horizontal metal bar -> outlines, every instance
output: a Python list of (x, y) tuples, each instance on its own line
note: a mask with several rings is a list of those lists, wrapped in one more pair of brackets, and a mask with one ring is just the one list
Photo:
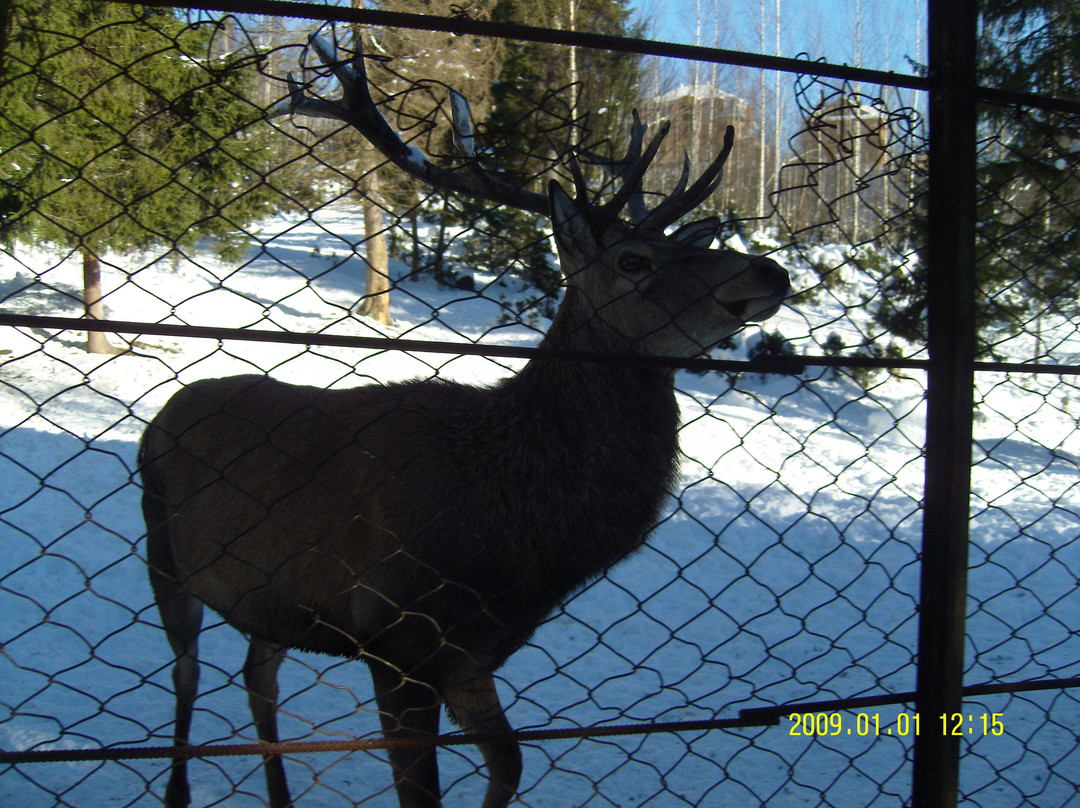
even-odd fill
[[(663, 732), (693, 732), (777, 725), (784, 715), (818, 713), (914, 702), (915, 692), (789, 704), (780, 706), (740, 710), (738, 718), (667, 722), (653, 722), (554, 729), (525, 730), (504, 735), (490, 734), (454, 734), (425, 738), (385, 738), (265, 743), (141, 747), (117, 746), (102, 748), (0, 751), (0, 765), (58, 762), (169, 758), (182, 759), (229, 756), (282, 755), (356, 751), (406, 747), (451, 746), (511, 738), (519, 742), (532, 743), (543, 741), (648, 734)], [(989, 694), (1053, 690), (1080, 687), (1080, 677), (1067, 679), (974, 685), (964, 688), (965, 699)]]
[(1080, 375), (1080, 365), (1070, 364), (1017, 363), (975, 361), (973, 365), (975, 372), (1023, 373), (1030, 374), (1067, 375)]
[[(636, 356), (580, 352), (557, 352), (538, 348), (461, 342), (414, 340), (399, 338), (288, 332), (253, 329), (214, 327), (132, 321), (104, 320), (0, 313), (0, 326), (194, 338), (203, 339), (247, 341), (374, 350), (466, 355), (526, 359), (545, 357), (577, 361), (603, 361), (704, 371), (801, 374), (809, 367), (904, 369), (925, 371), (930, 360), (837, 355), (831, 356), (805, 355), (751, 360), (698, 359)], [(976, 372), (991, 372), (1060, 375), (1080, 375), (1080, 365), (988, 362), (976, 361), (973, 367)]]
[[(925, 91), (930, 89), (930, 80), (923, 76), (841, 65), (826, 62), (651, 40), (472, 19), (466, 16), (449, 17), (274, 0), (195, 0), (179, 3), (162, 0), (149, 0), (141, 5), (243, 14), (265, 14), (305, 19), (362, 23), (369, 25), (436, 31), (518, 40), (734, 65), (796, 74), (821, 76)], [(1080, 114), (1080, 102), (1038, 94), (979, 86), (975, 88), (976, 98), (985, 102), (1042, 109), (1069, 114)], [(134, 5), (136, 0), (114, 0)]]
[(692, 359), (641, 355), (549, 350), (540, 348), (463, 342), (414, 340), (402, 338), (357, 336), (198, 326), (175, 324), (10, 314), (0, 314), (0, 326), (6, 326), (68, 331), (94, 331), (107, 333), (262, 342), (311, 346), (353, 348), (384, 351), (399, 351), (524, 359), (545, 358), (566, 361), (610, 363), (707, 371), (712, 370), (763, 373), (797, 374), (803, 372), (805, 364), (800, 357), (779, 357), (746, 361), (714, 359)]
[(976, 88), (976, 96), (979, 101), (1006, 106), (1012, 106), (1036, 108), (1065, 114), (1080, 115), (1080, 101), (1022, 92), (980, 86)]
[(10, 751), (0, 750), (0, 765), (55, 762), (171, 758), (184, 760), (207, 757), (285, 755), (404, 748), (442, 747), (512, 740), (523, 743), (534, 743), (544, 741), (677, 732), (695, 732), (756, 726), (739, 718), (673, 722), (645, 722), (630, 724), (528, 730), (506, 733), (450, 734), (426, 737), (380, 738), (325, 741), (262, 742), (258, 743), (139, 747), (133, 746), (117, 746), (102, 748), (60, 749)]
[(149, 0), (138, 5), (182, 8), (244, 14), (266, 14), (305, 19), (347, 22), (400, 28), (426, 30), (499, 38), (728, 64), (799, 74), (808, 74), (922, 90), (928, 89), (929, 81), (921, 76), (831, 64), (825, 62), (650, 40), (472, 19), (466, 16), (450, 17), (334, 6), (275, 0), (196, 0), (180, 3), (163, 0)]

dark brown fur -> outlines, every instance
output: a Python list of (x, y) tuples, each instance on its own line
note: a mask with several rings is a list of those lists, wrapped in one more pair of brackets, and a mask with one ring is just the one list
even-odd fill
[[(517, 375), (489, 389), (431, 380), (335, 391), (293, 386), (258, 375), (195, 382), (174, 396), (146, 431), (141, 449), (151, 579), (174, 654), (178, 706), (176, 744), (186, 744), (197, 679), (197, 638), (203, 603), (253, 638), (244, 673), (260, 738), (275, 741), (276, 668), (286, 647), (366, 660), (372, 670), (384, 731), (390, 736), (437, 733), (440, 704), (466, 732), (508, 732), (491, 676), (564, 598), (640, 546), (659, 515), (676, 473), (678, 415), (671, 373), (663, 368), (543, 358), (533, 360)], [(703, 248), (716, 231), (715, 221), (676, 237), (638, 232), (618, 223), (596, 230), (560, 190), (552, 189), (553, 219), (569, 288), (543, 347), (691, 357), (748, 321), (770, 317), (787, 291), (787, 276), (774, 262)], [(431, 808), (440, 804), (434, 750), (408, 749), (391, 751), (400, 802), (406, 808)], [(491, 776), (484, 808), (501, 808), (513, 797), (522, 767), (517, 745), (509, 741), (480, 744)], [(280, 759), (267, 760), (271, 806), (290, 805)], [(172, 807), (188, 804), (184, 764), (175, 764), (165, 801)]]

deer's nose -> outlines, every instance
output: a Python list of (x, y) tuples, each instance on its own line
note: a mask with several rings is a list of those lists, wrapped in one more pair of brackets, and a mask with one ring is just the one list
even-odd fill
[(779, 297), (786, 297), (790, 291), (790, 280), (787, 271), (772, 259), (765, 257), (756, 257), (751, 264), (751, 271), (761, 280), (767, 284), (773, 294)]

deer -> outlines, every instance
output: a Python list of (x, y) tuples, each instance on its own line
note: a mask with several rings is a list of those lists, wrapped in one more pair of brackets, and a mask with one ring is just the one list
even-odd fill
[[(679, 415), (671, 363), (699, 356), (747, 324), (771, 318), (790, 293), (788, 273), (772, 259), (712, 247), (721, 222), (713, 216), (667, 231), (718, 188), (735, 132), (728, 126), (721, 151), (690, 187), (688, 159), (674, 190), (649, 208), (641, 182), (669, 127), (664, 123), (645, 145), (646, 130), (635, 110), (626, 155), (616, 166), (621, 183), (605, 202), (593, 197), (575, 160), (569, 162), (576, 195), (551, 178), (546, 194), (520, 187), (500, 173), (481, 168), (467, 100), (451, 91), (452, 135), (464, 167), (439, 166), (397, 134), (371, 97), (361, 51), (339, 60), (336, 44), (316, 36), (310, 43), (342, 88), (337, 101), (314, 96), (288, 76), (288, 94), (268, 114), (325, 117), (345, 122), (363, 134), (390, 163), (434, 186), (548, 216), (565, 282), (564, 296), (536, 354), (514, 375), (486, 388), (434, 378), (336, 389), (294, 386), (261, 374), (199, 380), (179, 390), (146, 427), (139, 449), (150, 583), (174, 659), (175, 747), (188, 747), (198, 683), (198, 640), (205, 606), (250, 638), (242, 677), (259, 741), (277, 743), (277, 672), (289, 648), (362, 661), (369, 667), (400, 808), (439, 808), (441, 797), (435, 743), (443, 710), (467, 737), (474, 736), (488, 773), (482, 808), (502, 808), (516, 798), (523, 758), (496, 691), (494, 673), (566, 599), (644, 545), (677, 481)], [(263, 763), (271, 808), (292, 806), (281, 757), (267, 753)], [(167, 807), (182, 808), (191, 802), (184, 754), (174, 757), (164, 797)]]

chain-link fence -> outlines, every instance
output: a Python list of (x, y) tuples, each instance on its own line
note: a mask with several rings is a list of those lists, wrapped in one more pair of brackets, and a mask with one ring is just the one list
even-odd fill
[[(679, 469), (671, 496), (645, 546), (574, 592), (498, 670), (495, 685), (525, 758), (517, 799), (525, 805), (910, 805), (920, 765), (958, 742), (959, 784), (939, 783), (937, 804), (1077, 806), (1080, 724), (1075, 686), (1080, 675), (1080, 448), (1076, 431), (1078, 162), (1076, 101), (987, 93), (969, 149), (977, 184), (968, 270), (934, 259), (936, 169), (956, 157), (927, 139), (927, 78), (479, 21), (477, 9), (432, 18), (282, 2), (206, 11), (102, 3), (4, 4), (0, 290), (0, 643), (0, 805), (154, 805), (164, 798), (171, 756), (186, 757), (193, 805), (269, 805), (244, 679), (243, 599), (204, 618), (191, 746), (173, 750), (174, 665), (146, 568), (167, 573), (148, 547), (137, 445), (169, 398), (200, 380), (249, 374), (332, 391), (418, 379), (506, 389), (501, 381), (541, 362), (578, 368), (584, 357), (536, 353), (565, 293), (546, 216), (420, 186), (339, 120), (306, 115), (301, 97), (340, 100), (357, 37), (364, 35), (373, 100), (416, 155), (431, 154), (435, 172), (462, 165), (447, 86), (471, 102), (477, 162), (535, 194), (552, 178), (573, 189), (569, 154), (600, 199), (618, 191), (634, 103), (652, 134), (662, 116), (674, 121), (643, 188), (649, 207), (672, 191), (685, 150), (698, 173), (719, 149), (722, 127), (702, 146), (702, 120), (727, 115), (741, 127), (721, 188), (698, 211), (725, 217), (719, 239), (728, 250), (771, 257), (788, 271), (793, 289), (783, 309), (721, 341), (704, 360), (668, 356), (679, 413)], [(291, 795), (298, 805), (397, 805), (384, 728), (365, 664), (376, 645), (350, 640), (338, 657), (290, 649), (279, 672), (278, 726)], [(639, 54), (782, 71), (791, 93), (782, 142), (759, 130), (753, 102), (720, 91), (652, 92)], [(334, 503), (283, 516), (282, 476), (263, 462), (311, 448), (284, 438), (286, 418), (255, 409), (206, 439), (204, 459), (271, 417), (256, 446), (282, 446), (228, 479), (280, 528), (318, 522)], [(486, 436), (491, 461), (441, 485), (463, 498), (498, 472), (505, 425), (535, 431), (530, 407), (505, 408), (494, 422), (458, 401), (453, 429)], [(445, 804), (480, 804), (490, 773), (476, 747), (445, 734), (438, 753)], [(927, 315), (950, 318), (941, 278), (970, 270), (975, 305), (955, 311), (976, 362), (928, 350)], [(930, 662), (927, 581), (946, 581), (933, 596), (967, 598), (959, 652)], [(940, 428), (950, 395), (926, 381), (956, 358), (974, 381), (973, 434)], [(964, 511), (966, 571), (927, 573), (941, 535), (936, 501)], [(540, 579), (556, 578), (596, 536), (578, 534), (533, 555)], [(942, 447), (963, 459), (971, 488), (927, 489)], [(482, 535), (432, 591), (486, 574)], [(191, 533), (231, 523), (222, 501), (195, 494)], [(663, 376), (655, 364), (606, 349), (585, 364)], [(964, 691), (960, 712), (928, 713), (952, 684), (937, 671), (959, 671)], [(622, 491), (580, 491), (546, 505), (553, 525), (586, 500)], [(602, 399), (555, 394), (560, 410), (586, 413)], [(322, 578), (273, 591), (330, 591), (342, 581)], [(195, 397), (175, 407), (175, 425), (203, 406)], [(550, 493), (521, 483), (520, 498), (541, 501)], [(307, 38), (318, 30), (327, 44), (320, 59)], [(540, 429), (558, 452), (559, 422)], [(179, 580), (197, 590), (206, 565)], [(165, 433), (180, 442), (198, 422)], [(402, 393), (397, 410), (422, 407)], [(398, 424), (383, 397), (379, 417)]]

